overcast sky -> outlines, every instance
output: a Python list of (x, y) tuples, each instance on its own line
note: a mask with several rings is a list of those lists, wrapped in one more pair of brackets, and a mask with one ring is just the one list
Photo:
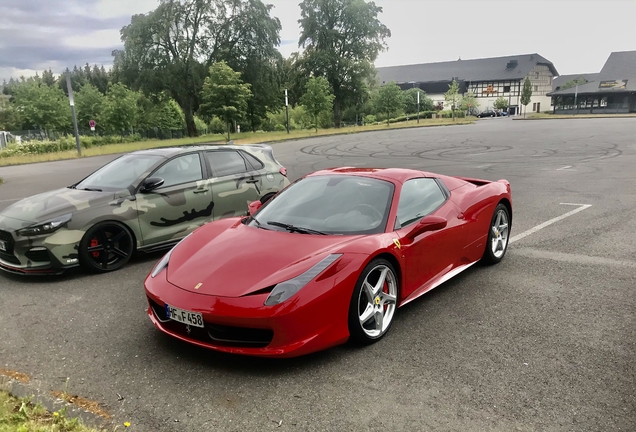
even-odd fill
[[(553, 62), (560, 74), (599, 72), (611, 51), (636, 50), (636, 35), (633, 30), (636, 17), (636, 0), (409, 0), (375, 0), (385, 10), (379, 19), (392, 30), (392, 36), (388, 41), (389, 49), (378, 58), (375, 66), (385, 66), (523, 54), (536, 52)], [(28, 75), (50, 68), (57, 74), (76, 64), (103, 64), (108, 68), (112, 63), (111, 50), (121, 47), (119, 29), (130, 22), (131, 15), (150, 11), (158, 5), (158, 0), (0, 0), (0, 79)], [(273, 14), (281, 19), (282, 26), (280, 50), (285, 57), (298, 49), (300, 0), (264, 0), (275, 6)]]

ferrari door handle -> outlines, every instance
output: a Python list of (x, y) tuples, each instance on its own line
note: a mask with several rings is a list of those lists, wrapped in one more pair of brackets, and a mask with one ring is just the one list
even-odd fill
[(208, 192), (208, 190), (206, 189), (199, 189), (192, 192), (195, 194), (203, 194)]

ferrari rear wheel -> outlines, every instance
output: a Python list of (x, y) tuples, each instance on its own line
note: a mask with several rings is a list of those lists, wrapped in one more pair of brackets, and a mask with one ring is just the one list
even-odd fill
[(491, 221), (486, 248), (483, 258), (483, 261), (488, 264), (496, 264), (502, 260), (507, 250), (509, 240), (510, 224), (510, 216), (507, 207), (500, 203), (496, 208)]
[(349, 309), (349, 330), (352, 341), (361, 344), (370, 344), (376, 342), (384, 336), (391, 326), (397, 308), (398, 288), (398, 281), (394, 268), (386, 259), (376, 259), (369, 263), (362, 272), (354, 290)]
[(80, 243), (79, 255), (81, 265), (86, 269), (93, 272), (108, 272), (116, 270), (124, 266), (131, 258), (134, 248), (133, 236), (125, 225), (115, 222), (102, 222), (95, 225), (88, 230)]

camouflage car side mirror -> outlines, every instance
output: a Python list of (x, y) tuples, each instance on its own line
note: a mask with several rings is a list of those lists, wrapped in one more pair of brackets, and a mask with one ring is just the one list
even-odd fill
[(153, 177), (151, 178), (147, 178), (147, 179), (143, 181), (140, 191), (144, 193), (149, 192), (163, 185), (164, 183), (164, 179), (157, 177)]

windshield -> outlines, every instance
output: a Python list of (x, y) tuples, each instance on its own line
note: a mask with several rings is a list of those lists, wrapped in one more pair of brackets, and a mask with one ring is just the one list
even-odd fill
[(256, 214), (257, 221), (251, 220), (248, 225), (269, 229), (310, 234), (328, 234), (345, 235), (374, 234), (384, 232), (391, 204), (394, 187), (390, 182), (365, 177), (333, 175), (335, 176), (321, 176), (305, 178), (291, 185), (272, 200)]
[(104, 166), (76, 185), (75, 189), (82, 189), (112, 191), (116, 191), (126, 189), (130, 186), (145, 173), (151, 170), (151, 168), (162, 159), (160, 156), (148, 155), (137, 155), (129, 154), (121, 157)]

